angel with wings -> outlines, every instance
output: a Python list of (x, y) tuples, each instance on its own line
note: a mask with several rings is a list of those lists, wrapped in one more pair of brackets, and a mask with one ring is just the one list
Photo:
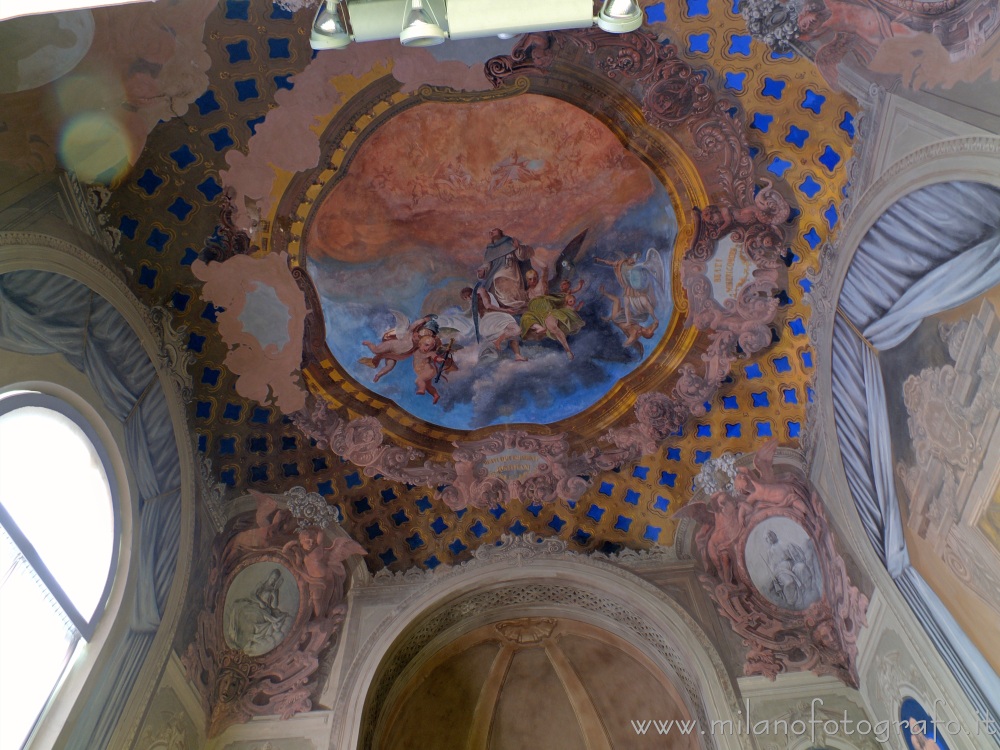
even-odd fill
[(677, 519), (689, 518), (699, 524), (695, 544), (702, 554), (706, 572), (719, 578), (724, 582), (730, 582), (734, 580), (733, 546), (744, 528), (738, 519), (740, 507), (736, 497), (727, 491), (723, 490), (713, 494), (707, 502), (690, 502), (678, 510), (673, 516)]
[(618, 295), (610, 294), (603, 285), (598, 290), (612, 302), (611, 314), (605, 319), (617, 326), (625, 335), (624, 348), (637, 347), (641, 358), (645, 353), (640, 338), (652, 338), (660, 322), (656, 313), (659, 298), (666, 286), (666, 269), (661, 254), (654, 248), (650, 248), (642, 258), (636, 253), (613, 260), (597, 258), (597, 262), (612, 267), (622, 291)]
[(738, 467), (734, 481), (735, 490), (745, 499), (741, 505), (740, 521), (743, 522), (745, 515), (759, 504), (772, 508), (787, 509), (802, 517), (810, 517), (812, 513), (810, 492), (805, 483), (788, 473), (777, 473), (773, 465), (778, 446), (778, 439), (771, 439), (755, 453), (753, 460), (754, 472), (746, 467)]
[(384, 363), (381, 369), (375, 375), (372, 382), (377, 382), (395, 368), (396, 362), (413, 356), (419, 345), (421, 331), (437, 317), (433, 314), (424, 316), (411, 323), (402, 312), (392, 311), (396, 324), (395, 328), (387, 330), (378, 344), (367, 340), (361, 343), (371, 351), (373, 356), (360, 359), (359, 362), (375, 369)]

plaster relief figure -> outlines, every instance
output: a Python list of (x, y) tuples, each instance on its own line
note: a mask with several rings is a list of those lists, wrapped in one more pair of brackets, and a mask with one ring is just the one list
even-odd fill
[(281, 506), (270, 496), (251, 490), (250, 492), (257, 500), (253, 526), (237, 532), (223, 553), (219, 566), (213, 569), (210, 575), (218, 574), (233, 568), (238, 559), (249, 552), (263, 550), (278, 546), (281, 539), (295, 527), (295, 520), (291, 512)]
[(322, 530), (315, 528), (308, 528), (298, 532), (298, 538), (286, 544), (283, 550), (301, 564), (314, 617), (320, 618), (325, 616), (332, 602), (339, 601), (343, 598), (343, 588), (348, 573), (343, 563), (353, 554), (365, 555), (367, 551), (351, 539), (337, 538), (330, 540)]
[(746, 498), (747, 502), (741, 506), (740, 522), (744, 522), (749, 509), (761, 503), (773, 508), (789, 509), (798, 514), (806, 515), (810, 512), (808, 491), (799, 480), (788, 474), (777, 475), (773, 467), (773, 461), (778, 445), (777, 440), (770, 440), (754, 455), (753, 464), (757, 476), (746, 467), (737, 467), (733, 485), (737, 492)]
[(867, 600), (849, 580), (844, 562), (836, 550), (820, 499), (803, 476), (790, 470), (777, 476), (773, 466), (777, 442), (772, 440), (753, 457), (757, 475), (740, 465), (732, 473), (732, 484), (714, 493), (708, 501), (693, 501), (678, 511), (674, 517), (692, 519), (701, 524), (693, 541), (705, 570), (700, 580), (748, 649), (745, 673), (776, 677), (780, 672), (810, 669), (817, 674), (833, 674), (850, 686), (857, 686), (857, 634), (864, 622)]

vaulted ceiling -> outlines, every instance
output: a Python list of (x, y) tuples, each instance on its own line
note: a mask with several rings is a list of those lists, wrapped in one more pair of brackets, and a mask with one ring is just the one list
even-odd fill
[[(857, 102), (829, 83), (831, 40), (813, 33), (787, 48), (755, 39), (734, 2), (679, 0), (646, 4), (642, 31), (618, 37), (591, 30), (450, 43), (432, 49), (406, 49), (391, 41), (314, 54), (307, 43), (312, 9), (292, 13), (270, 2), (186, 0), (95, 11), (68, 21), (24, 19), (18, 37), (50, 52), (31, 74), (22, 66), (4, 97), (0, 149), (25, 174), (61, 164), (87, 182), (109, 184), (98, 209), (132, 289), (147, 305), (162, 307), (184, 336), (193, 384), (188, 411), (195, 441), (229, 498), (302, 486), (340, 509), (343, 527), (367, 549), (370, 569), (430, 568), (466, 559), (475, 548), (526, 531), (563, 539), (577, 552), (670, 545), (677, 526), (671, 514), (690, 498), (695, 478), (721, 454), (754, 451), (771, 439), (796, 447), (806, 433), (815, 357), (808, 340), (809, 294), (821, 247), (837, 229), (859, 126)], [(585, 326), (568, 334), (572, 362), (555, 337), (522, 328), (524, 363), (502, 345), (488, 357), (477, 349), (460, 288), (473, 286), (494, 226), (535, 249), (535, 269), (553, 268), (564, 248), (586, 230), (569, 276)], [(413, 389), (417, 357), (407, 356), (376, 385), (362, 343), (400, 325), (394, 311), (410, 320), (437, 313), (442, 349), (459, 367), (437, 382), (440, 404)], [(645, 333), (613, 306), (642, 305), (642, 294), (656, 314), (632, 308)], [(42, 24), (62, 23), (45, 47)]]

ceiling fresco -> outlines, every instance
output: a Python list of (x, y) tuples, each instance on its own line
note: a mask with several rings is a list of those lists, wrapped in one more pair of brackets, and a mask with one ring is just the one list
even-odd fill
[(342, 180), (325, 188), (307, 221), (303, 262), (320, 298), (329, 350), (348, 376), (423, 421), (457, 430), (512, 423), (549, 424), (593, 406), (621, 379), (647, 359), (643, 339), (654, 349), (672, 321), (669, 269), (677, 226), (669, 194), (653, 173), (601, 123), (578, 108), (553, 98), (528, 95), (478, 103), (425, 104), (393, 117), (364, 144)]
[[(775, 51), (754, 37), (732, 1), (682, 0), (647, 4), (644, 30), (619, 37), (588, 31), (445, 44), (430, 51), (377, 42), (313, 55), (306, 38), (311, 14), (253, 0), (230, 0), (93, 11), (95, 43), (73, 73), (117, 70), (124, 84), (126, 152), (90, 170), (113, 183), (102, 214), (133, 288), (144, 302), (168, 309), (195, 360), (190, 416), (199, 449), (228, 497), (306, 487), (340, 510), (343, 527), (366, 548), (371, 569), (454, 564), (507, 533), (560, 537), (580, 552), (670, 544), (694, 479), (712, 456), (756, 450), (772, 438), (793, 447), (803, 435), (815, 363), (806, 334), (808, 293), (820, 246), (837, 228), (858, 117), (855, 101), (829, 85), (804, 51)], [(58, 108), (57, 82), (7, 96), (12, 112), (38, 107), (52, 114), (34, 127), (14, 121), (0, 133), (0, 147), (54, 165), (62, 127), (87, 107)], [(151, 46), (156, 60), (141, 51), (166, 28), (178, 30), (172, 45)], [(117, 46), (96, 45), (115, 30), (135, 23)]]

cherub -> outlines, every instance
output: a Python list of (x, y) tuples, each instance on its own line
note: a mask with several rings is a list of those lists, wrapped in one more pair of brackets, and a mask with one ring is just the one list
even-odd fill
[(374, 375), (373, 382), (377, 382), (385, 375), (392, 371), (398, 361), (412, 356), (416, 350), (420, 337), (420, 333), (436, 316), (432, 314), (427, 315), (409, 324), (406, 318), (403, 314), (393, 311), (397, 324), (396, 328), (387, 330), (383, 335), (380, 343), (376, 344), (367, 340), (362, 342), (374, 355), (370, 358), (361, 358), (360, 362), (374, 368), (379, 366), (385, 360), (385, 365)]
[(810, 492), (805, 484), (789, 473), (776, 474), (773, 464), (778, 446), (778, 440), (773, 438), (760, 448), (754, 456), (753, 463), (757, 476), (744, 467), (738, 467), (734, 482), (736, 492), (747, 499), (741, 505), (740, 522), (759, 503), (763, 502), (769, 508), (790, 509), (806, 519), (812, 516)]
[(423, 395), (428, 394), (432, 396), (432, 403), (436, 404), (441, 396), (433, 384), (439, 372), (438, 365), (446, 360), (439, 352), (441, 342), (436, 334), (429, 332), (420, 337), (416, 351), (413, 355), (413, 366), (416, 377), (416, 395)]
[(577, 311), (581, 309), (584, 301), (576, 299), (575, 295), (581, 291), (585, 285), (584, 279), (580, 279), (578, 284), (575, 289), (571, 288), (571, 284), (569, 279), (563, 279), (559, 286), (560, 292), (564, 297), (564, 304), (569, 307)]
[(288, 510), (282, 507), (271, 497), (250, 489), (257, 502), (253, 525), (242, 527), (227, 544), (222, 554), (218, 571), (213, 571), (214, 575), (227, 571), (238, 562), (241, 557), (250, 552), (274, 547), (278, 545), (282, 537), (291, 532), (294, 527), (294, 518)]
[(729, 582), (734, 579), (733, 546), (743, 528), (738, 518), (738, 503), (736, 497), (722, 490), (712, 495), (707, 502), (691, 502), (679, 509), (673, 516), (678, 519), (689, 518), (700, 524), (696, 536), (696, 544), (702, 555), (706, 571), (719, 577), (722, 581)]
[(636, 347), (640, 358), (643, 358), (645, 354), (643, 345), (639, 338), (651, 339), (654, 335), (659, 321), (654, 317), (649, 325), (642, 325), (630, 319), (625, 313), (620, 298), (607, 292), (603, 284), (599, 289), (600, 293), (612, 302), (612, 308), (611, 315), (602, 318), (606, 321), (610, 322), (620, 329), (625, 335), (625, 339), (623, 343), (623, 348)]
[(652, 321), (654, 328), (658, 325), (656, 311), (659, 295), (665, 287), (667, 275), (662, 258), (656, 248), (648, 248), (644, 258), (638, 253), (623, 255), (613, 261), (602, 258), (595, 258), (596, 262), (613, 267), (615, 277), (622, 289), (619, 304), (612, 313), (613, 316), (622, 316), (625, 323), (646, 323)]
[(364, 555), (367, 551), (352, 539), (336, 538), (328, 541), (326, 535), (321, 529), (313, 527), (300, 530), (297, 539), (286, 544), (282, 550), (287, 554), (291, 554), (302, 567), (314, 618), (324, 618), (332, 602), (343, 599), (343, 585), (347, 574), (344, 562), (350, 555), (357, 554)]

